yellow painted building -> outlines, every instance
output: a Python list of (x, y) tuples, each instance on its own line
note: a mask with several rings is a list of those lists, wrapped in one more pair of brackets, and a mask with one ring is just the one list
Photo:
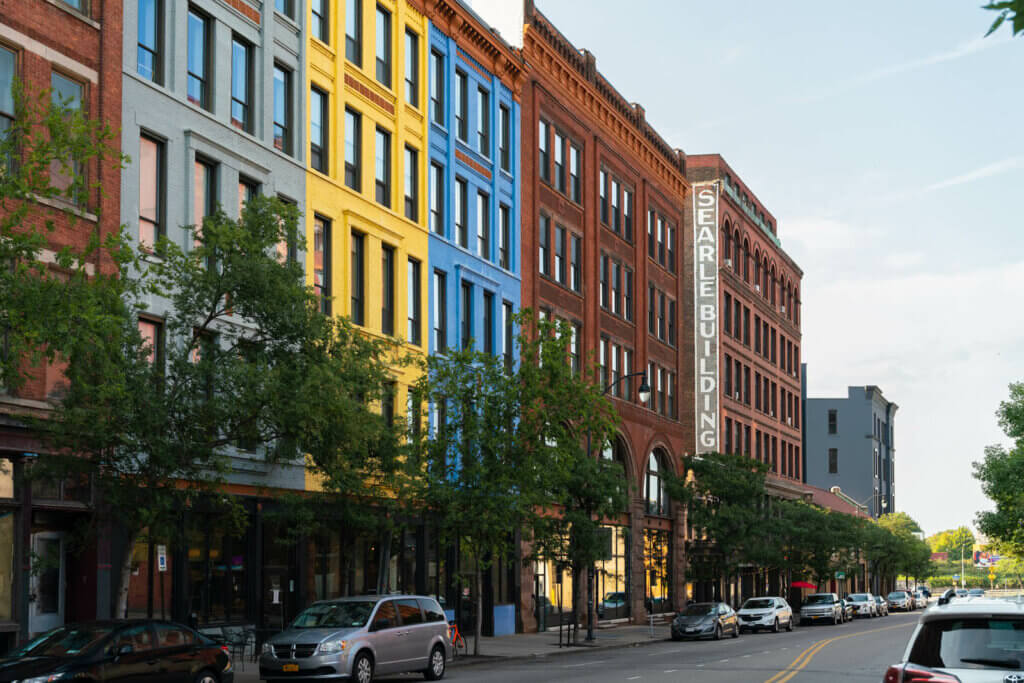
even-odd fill
[[(390, 335), (404, 340), (409, 351), (425, 353), (427, 348), (428, 291), (428, 245), (425, 172), (428, 154), (427, 81), (428, 20), (419, 10), (402, 0), (304, 0), (309, 31), (306, 75), (308, 156), (305, 225), (307, 239), (306, 268), (309, 283), (330, 297), (329, 313), (348, 317), (371, 335)], [(395, 416), (406, 406), (409, 385), (417, 379), (414, 368), (396, 368)]]

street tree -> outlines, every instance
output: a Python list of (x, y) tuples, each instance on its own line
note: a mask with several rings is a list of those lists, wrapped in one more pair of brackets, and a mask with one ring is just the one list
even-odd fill
[(1024, 0), (992, 0), (988, 4), (983, 6), (983, 9), (994, 11), (998, 13), (998, 15), (985, 35), (988, 36), (995, 32), (1004, 22), (1008, 20), (1012, 28), (1012, 34), (1015, 36), (1024, 31)]
[(983, 459), (973, 463), (973, 476), (980, 482), (983, 492), (995, 505), (995, 509), (978, 512), (976, 519), (976, 525), (979, 531), (988, 537), (992, 546), (997, 550), (1020, 557), (1024, 555), (1024, 473), (1024, 383), (1012, 383), (1009, 388), (1010, 394), (1009, 399), (1001, 403), (997, 415), (1000, 426), (1013, 443), (1010, 447), (999, 445), (992, 445), (985, 448)]

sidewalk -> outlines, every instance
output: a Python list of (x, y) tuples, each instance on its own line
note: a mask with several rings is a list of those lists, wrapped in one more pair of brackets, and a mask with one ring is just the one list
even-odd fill
[[(595, 629), (595, 641), (589, 645), (584, 643), (586, 629), (581, 629), (579, 635), (582, 646), (564, 647), (564, 639), (568, 631), (563, 629), (563, 647), (558, 648), (559, 636), (557, 629), (541, 633), (517, 634), (495, 638), (485, 637), (481, 639), (481, 657), (462, 655), (448, 664), (451, 668), (519, 659), (535, 658), (576, 654), (601, 649), (637, 647), (666, 640), (670, 636), (668, 624), (655, 624), (652, 631), (650, 625), (624, 625)], [(235, 683), (258, 683), (259, 679), (257, 662), (236, 662), (235, 673)], [(473, 637), (466, 638), (468, 652), (473, 652)]]

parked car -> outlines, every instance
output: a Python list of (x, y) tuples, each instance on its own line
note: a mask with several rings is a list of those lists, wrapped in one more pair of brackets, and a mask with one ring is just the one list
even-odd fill
[(817, 593), (807, 597), (800, 610), (800, 624), (803, 625), (814, 622), (830, 622), (834, 624), (841, 624), (845, 619), (844, 605), (836, 593)]
[(0, 680), (44, 683), (57, 680), (106, 681), (131, 681), (148, 678), (173, 683), (233, 683), (234, 672), (227, 648), (185, 626), (171, 622), (147, 620), (101, 621), (67, 625), (45, 633), (0, 659)]
[(952, 589), (939, 600), (939, 604), (924, 613), (910, 639), (901, 662), (889, 667), (883, 679), (884, 683), (908, 681), (939, 681), (971, 683), (986, 681), (1006, 682), (1022, 680), (1024, 665), (1024, 602), (981, 598), (949, 602)]
[(447, 623), (443, 610), (434, 598), (414, 595), (383, 595), (352, 597), (316, 602), (298, 615), (285, 631), (272, 637), (265, 643), (259, 660), (260, 678), (268, 682), (308, 677), (322, 679), (349, 678), (360, 683), (369, 683), (375, 675), (421, 671), (428, 681), (443, 678), (451, 651)]
[(676, 615), (671, 625), (671, 636), (673, 640), (680, 640), (686, 638), (702, 638), (706, 637), (718, 640), (726, 633), (731, 634), (734, 638), (740, 635), (740, 623), (736, 613), (729, 605), (721, 602), (703, 602), (690, 604)]
[(886, 599), (879, 595), (875, 595), (874, 599), (876, 603), (876, 612), (881, 616), (889, 616), (888, 603)]
[(793, 612), (791, 607), (784, 599), (777, 597), (748, 598), (737, 613), (741, 630), (747, 630), (756, 631), (760, 629), (771, 630), (777, 633), (782, 627), (791, 632), (793, 628)]
[(868, 617), (872, 618), (878, 615), (876, 603), (873, 596), (867, 593), (855, 593), (847, 596), (847, 602), (851, 604), (854, 617)]
[(599, 618), (604, 619), (610, 614), (615, 614), (614, 610), (624, 610), (627, 606), (627, 597), (626, 592), (622, 591), (607, 592), (600, 603), (598, 603), (598, 614)]
[(955, 590), (955, 598), (965, 598), (969, 595), (967, 589), (959, 588)]
[(902, 610), (903, 611), (913, 611), (915, 607), (913, 597), (906, 591), (901, 590), (890, 592), (887, 597), (889, 604), (890, 611)]
[(985, 597), (985, 590), (981, 588), (972, 588), (967, 591), (967, 597)]
[(925, 592), (918, 589), (913, 594), (915, 602), (915, 607), (923, 609), (927, 608), (928, 604), (928, 596)]
[(843, 617), (843, 623), (851, 621), (854, 619), (854, 608), (851, 602), (846, 598), (842, 598), (841, 601)]

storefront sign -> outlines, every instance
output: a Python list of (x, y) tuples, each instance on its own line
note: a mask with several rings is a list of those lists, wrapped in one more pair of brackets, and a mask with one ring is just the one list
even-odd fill
[(157, 545), (157, 556), (158, 572), (167, 572), (167, 560), (166, 545)]
[(718, 258), (718, 212), (719, 182), (693, 185), (694, 238), (695, 334), (695, 410), (697, 443), (695, 452), (699, 454), (718, 451), (719, 437), (719, 372), (718, 353), (719, 289)]

